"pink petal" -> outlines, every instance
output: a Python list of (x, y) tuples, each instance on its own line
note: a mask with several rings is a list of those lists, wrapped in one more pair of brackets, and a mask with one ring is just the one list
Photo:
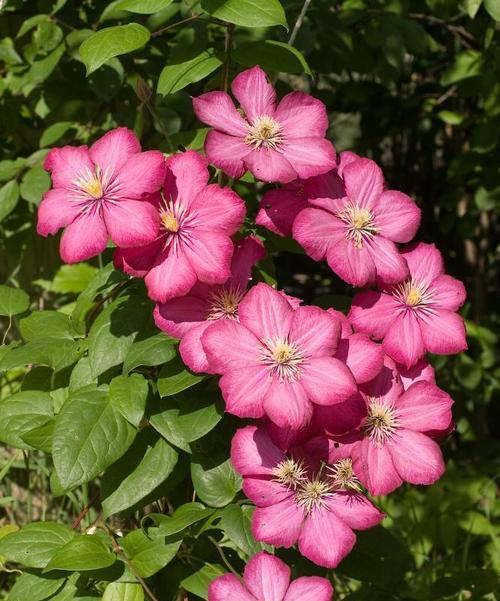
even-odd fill
[(196, 373), (213, 373), (201, 341), (204, 331), (211, 325), (211, 321), (205, 321), (185, 332), (179, 346), (179, 351), (183, 361), (189, 368)]
[(351, 151), (345, 151), (340, 154), (340, 159), (338, 162), (337, 171), (340, 177), (343, 178), (343, 172), (347, 165), (362, 158), (357, 154)]
[(273, 475), (273, 470), (279, 463), (285, 459), (285, 455), (272, 441), (268, 434), (262, 427), (252, 426), (247, 426), (237, 430), (231, 442), (231, 461), (236, 470), (243, 476), (269, 476)]
[(397, 362), (409, 367), (417, 362), (425, 353), (425, 348), (421, 330), (423, 324), (418, 319), (412, 309), (408, 309), (402, 314), (395, 317), (384, 338), (383, 343), (384, 351)]
[(210, 162), (233, 178), (238, 179), (245, 173), (246, 169), (244, 159), (252, 152), (252, 148), (248, 145), (244, 143), (243, 138), (227, 135), (213, 130), (208, 133), (205, 142), (205, 154)]
[(288, 94), (282, 98), (277, 107), (274, 117), (281, 125), (287, 139), (292, 138), (316, 137), (323, 138), (325, 135), (329, 126), (328, 117), (324, 103), (308, 94), (296, 91)]
[(91, 208), (79, 216), (69, 225), (65, 229), (60, 242), (60, 251), (61, 257), (65, 263), (74, 263), (86, 260), (103, 252), (106, 247), (108, 239), (108, 233), (104, 221), (98, 212)]
[(234, 251), (231, 262), (231, 277), (225, 284), (241, 290), (246, 289), (251, 279), (252, 271), (253, 266), (264, 257), (266, 253), (264, 245), (259, 239), (251, 235), (234, 243)]
[(395, 299), (390, 295), (381, 292), (369, 291), (364, 291), (355, 295), (348, 317), (355, 329), (366, 334), (372, 335), (377, 339), (383, 338), (399, 312), (399, 305)]
[(250, 122), (254, 121), (257, 117), (265, 115), (273, 117), (275, 110), (276, 95), (273, 86), (269, 83), (265, 72), (258, 65), (242, 72), (234, 78), (231, 87), (232, 92), (243, 109), (247, 117)]
[(366, 415), (366, 404), (363, 398), (359, 393), (356, 393), (344, 401), (334, 405), (327, 406), (315, 405), (313, 420), (318, 426), (328, 434), (333, 435), (340, 435), (358, 428)]
[(296, 137), (286, 140), (282, 147), (283, 156), (292, 166), (299, 178), (304, 179), (326, 173), (335, 167), (336, 163), (336, 155), (334, 147), (330, 141), (319, 137), (306, 137), (294, 138)]
[(367, 396), (371, 397), (384, 398), (387, 403), (394, 404), (403, 392), (403, 388), (399, 373), (393, 360), (385, 354), (383, 367), (374, 379), (367, 383), (362, 385), (362, 390)]
[(378, 446), (368, 438), (366, 438), (356, 445), (353, 450), (353, 465), (355, 473), (361, 482), (368, 490), (373, 495), (384, 495), (388, 494), (397, 488), (402, 484), (402, 480), (394, 465), (388, 445)]
[(468, 348), (466, 338), (466, 334), (465, 325), (462, 317), (456, 313), (444, 309), (442, 310), (434, 310), (432, 314), (426, 314), (421, 317), (420, 323), (420, 327), (425, 348), (432, 353), (439, 354), (453, 354), (461, 352)]
[(341, 221), (328, 212), (320, 209), (312, 208), (306, 208), (297, 215), (293, 225), (293, 237), (305, 250), (310, 257), (317, 261), (322, 260), (327, 254), (330, 248), (344, 239), (345, 229)]
[(353, 333), (353, 329), (348, 318), (342, 312), (332, 308), (330, 308), (326, 311), (338, 319), (341, 326), (341, 339), (347, 338)]
[(295, 500), (291, 497), (277, 504), (266, 507), (260, 507), (256, 508), (253, 514), (252, 525), (252, 532), (255, 539), (269, 544), (288, 548), (295, 544), (299, 536), (303, 520), (303, 511), (296, 505)]
[(379, 198), (383, 191), (384, 178), (381, 170), (375, 162), (369, 159), (363, 158), (359, 158), (348, 163), (343, 169), (342, 175), (344, 180), (347, 195), (351, 201), (361, 206), (372, 210), (377, 204)]
[(408, 277), (409, 273), (407, 264), (404, 258), (399, 252), (395, 244), (389, 240), (379, 236), (375, 236), (366, 242), (376, 269), (378, 280), (384, 285), (397, 283), (402, 281)]
[(285, 596), (284, 601), (331, 601), (333, 596), (333, 588), (330, 582), (325, 578), (314, 576), (304, 576), (292, 581)]
[(340, 335), (340, 323), (338, 319), (326, 311), (318, 307), (312, 306), (304, 306), (298, 308), (293, 315), (289, 336), (289, 340), (297, 345), (301, 352), (308, 357), (321, 357), (327, 355), (333, 355), (336, 351)]
[(219, 231), (204, 231), (197, 229), (195, 233), (189, 236), (189, 241), (183, 247), (185, 255), (198, 279), (209, 284), (217, 284), (224, 283), (230, 276), (230, 267), (233, 250), (233, 244), (227, 234), (219, 233)]
[(202, 337), (202, 343), (211, 365), (217, 372), (222, 374), (229, 370), (238, 369), (251, 366), (259, 366), (260, 350), (261, 345), (259, 341), (249, 329), (240, 323), (232, 320), (219, 320), (212, 323), (211, 327), (206, 330)]
[(384, 516), (364, 495), (357, 493), (340, 491), (325, 500), (329, 509), (351, 528), (358, 530), (364, 530), (372, 527), (380, 523)]
[(345, 364), (338, 360), (332, 357), (321, 357), (308, 360), (302, 369), (301, 383), (310, 401), (320, 405), (330, 405), (342, 402), (356, 393), (357, 389), (356, 383), (352, 374)]
[(443, 474), (445, 470), (445, 466), (440, 448), (438, 444), (427, 436), (419, 432), (414, 432), (410, 430), (402, 429), (390, 449), (391, 456), (396, 469), (403, 480), (412, 484), (424, 484), (428, 485), (437, 481)]
[(440, 275), (444, 274), (444, 262), (441, 254), (434, 244), (417, 243), (407, 247), (401, 252), (407, 262), (412, 279), (419, 283), (430, 283)]
[(401, 378), (405, 390), (408, 389), (410, 385), (416, 382), (421, 381), (429, 382), (435, 385), (435, 375), (433, 367), (424, 359), (422, 359), (413, 366), (409, 368), (398, 364), (397, 369)]
[(261, 340), (272, 339), (279, 337), (286, 337), (289, 332), (294, 312), (288, 301), (277, 291), (270, 286), (264, 283), (260, 283), (250, 289), (250, 290), (241, 302), (239, 306), (239, 316), (240, 322)]
[(235, 575), (227, 573), (216, 578), (210, 583), (208, 591), (208, 601), (257, 601), (246, 589), (240, 581)]
[(336, 357), (345, 363), (352, 373), (357, 383), (365, 383), (375, 378), (382, 368), (384, 357), (382, 346), (370, 340), (366, 335), (360, 333), (351, 335), (347, 338), (341, 339), (338, 349), (336, 353)]
[(260, 209), (255, 219), (255, 223), (266, 228), (280, 236), (290, 236), (295, 219), (302, 209), (307, 207), (308, 203), (298, 191), (281, 188), (282, 189), (268, 190), (264, 195), (260, 205)]
[[(256, 367), (243, 367), (225, 373), (219, 381), (219, 385), (226, 404), (226, 411), (239, 417), (260, 418), (264, 416), (263, 402), (269, 390), (270, 382), (266, 368)], [(207, 353), (210, 369), (215, 370), (211, 356)]]
[(304, 193), (306, 198), (311, 204), (327, 209), (336, 214), (343, 209), (346, 204), (344, 183), (334, 170), (329, 172), (306, 180)]
[(349, 241), (342, 240), (338, 243), (333, 245), (328, 249), (327, 258), (328, 263), (331, 269), (345, 281), (353, 286), (362, 287), (374, 284), (375, 282), (377, 271), (370, 251), (366, 244), (359, 248)]
[(175, 297), (184, 295), (188, 293), (196, 282), (196, 275), (184, 253), (166, 250), (157, 255), (152, 267), (145, 277), (145, 282), (148, 290), (148, 294), (151, 299), (157, 302), (163, 303)]
[(433, 282), (432, 287), (433, 301), (439, 309), (444, 309), (452, 311), (457, 311), (464, 303), (466, 299), (466, 292), (464, 284), (460, 281), (448, 275), (443, 274), (438, 276)]
[(243, 578), (247, 588), (257, 599), (268, 601), (282, 601), (288, 588), (291, 574), (291, 570), (286, 564), (276, 557), (264, 552), (260, 552), (253, 556), (246, 565), (244, 572)]
[(206, 300), (190, 294), (179, 298), (175, 298), (165, 303), (156, 305), (154, 312), (154, 319), (157, 327), (172, 336), (180, 338), (189, 331), (197, 327), (205, 322), (208, 311), (208, 304)]
[(379, 234), (384, 237), (394, 242), (402, 243), (406, 243), (412, 240), (416, 233), (420, 225), (421, 215), (421, 210), (410, 197), (400, 192), (392, 190), (385, 190), (381, 195), (374, 210), (376, 227)]
[(133, 248), (116, 248), (113, 259), (115, 268), (122, 269), (125, 273), (141, 278), (145, 277), (154, 264), (157, 257), (162, 251), (164, 241), (160, 238), (144, 246)]
[(71, 197), (71, 193), (62, 188), (52, 189), (45, 193), (38, 209), (37, 233), (43, 236), (56, 233), (59, 229), (68, 225), (80, 214), (86, 203), (84, 202), (79, 202)]
[(227, 187), (223, 188), (215, 184), (211, 184), (204, 188), (197, 196), (191, 206), (191, 215), (200, 228), (206, 227), (212, 229), (216, 229), (230, 236), (236, 232), (242, 224), (245, 217), (246, 209), (244, 202), (232, 189)]
[(125, 127), (119, 127), (108, 132), (92, 145), (89, 151), (92, 161), (100, 167), (101, 171), (111, 175), (116, 175), (125, 164), (130, 157), (141, 152), (141, 146), (134, 132)]
[(300, 382), (289, 383), (285, 381), (281, 382), (274, 376), (271, 385), (263, 399), (265, 412), (272, 421), (279, 426), (284, 428), (289, 427), (293, 429), (299, 429), (307, 426), (312, 416), (313, 407), (306, 394), (303, 387)]
[(258, 476), (254, 477), (245, 477), (243, 481), (243, 491), (246, 497), (259, 507), (268, 507), (281, 502), (293, 496), (293, 491), (274, 480), (269, 476)]
[(136, 200), (123, 200), (115, 203), (107, 202), (103, 204), (103, 216), (110, 236), (113, 242), (118, 246), (124, 248), (142, 246), (154, 240), (157, 236), (160, 224), (158, 211), (148, 202)]
[(115, 178), (106, 189), (105, 196), (113, 200), (127, 200), (132, 199), (139, 200), (148, 199), (151, 195), (160, 190), (164, 182), (166, 173), (166, 164), (165, 159), (162, 153), (158, 151), (148, 151), (135, 154), (122, 167)]
[(398, 421), (403, 428), (422, 432), (430, 430), (445, 430), (449, 425), (452, 419), (451, 408), (453, 401), (448, 394), (433, 384), (421, 381), (413, 384), (408, 389), (398, 400), (396, 405), (397, 409)]
[(53, 185), (56, 188), (64, 188), (73, 190), (77, 181), (81, 179), (87, 179), (89, 175), (94, 173), (95, 167), (90, 157), (88, 147), (84, 146), (75, 147), (69, 146), (51, 149), (45, 158), (43, 166), (45, 170), (50, 171)]
[(248, 132), (246, 123), (240, 114), (236, 109), (233, 102), (227, 93), (220, 91), (212, 91), (193, 98), (193, 109), (198, 119), (202, 122), (220, 131), (233, 136), (244, 137)]
[(254, 149), (245, 157), (244, 162), (248, 170), (259, 180), (270, 183), (274, 182), (287, 183), (297, 178), (297, 172), (284, 155), (277, 150), (262, 148), (258, 149)]
[(318, 565), (329, 568), (335, 568), (340, 562), (352, 549), (356, 541), (356, 537), (350, 528), (334, 513), (325, 508), (316, 508), (306, 518), (298, 541), (300, 553)]
[(186, 151), (186, 152), (174, 154), (167, 159), (166, 166), (166, 174), (164, 188), (167, 197), (171, 197), (174, 200), (180, 200), (182, 205), (189, 209), (196, 198), (205, 188), (208, 184), (210, 175), (207, 166), (207, 162), (205, 158), (193, 151)]

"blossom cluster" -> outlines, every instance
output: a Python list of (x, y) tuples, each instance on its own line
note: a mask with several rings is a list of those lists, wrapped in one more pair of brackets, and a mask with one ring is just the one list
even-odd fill
[[(211, 91), (192, 100), (197, 118), (212, 128), (206, 138), (205, 157), (191, 150), (165, 157), (158, 151), (142, 152), (134, 133), (122, 127), (109, 132), (91, 146), (55, 148), (48, 153), (44, 167), (51, 172), (53, 185), (38, 209), (38, 232), (45, 236), (65, 227), (59, 252), (67, 263), (85, 260), (103, 251), (110, 239), (115, 244), (114, 265), (128, 274), (143, 279), (155, 306), (154, 319), (159, 329), (180, 340), (180, 355), (191, 370), (220, 376), (219, 384), (228, 413), (256, 421), (235, 433), (230, 454), (235, 468), (243, 477), (243, 491), (256, 506), (252, 526), (255, 539), (281, 548), (297, 545), (300, 553), (319, 565), (334, 568), (354, 547), (357, 531), (375, 526), (385, 517), (368, 496), (387, 495), (404, 483), (432, 485), (445, 471), (439, 440), (453, 430), (450, 396), (438, 387), (425, 353), (452, 354), (466, 349), (464, 322), (457, 312), (466, 299), (463, 284), (445, 273), (442, 255), (433, 244), (412, 242), (420, 224), (420, 209), (408, 195), (388, 188), (378, 164), (348, 151), (337, 156), (326, 136), (328, 120), (324, 103), (302, 92), (292, 92), (278, 102), (274, 89), (258, 66), (238, 74), (231, 87), (237, 106), (227, 92)], [(265, 247), (258, 235), (240, 235), (246, 213), (245, 202), (230, 188), (210, 183), (209, 162), (235, 179), (248, 170), (260, 181), (282, 185), (264, 192), (255, 224), (280, 236), (292, 236), (314, 261), (326, 260), (333, 272), (358, 290), (347, 316), (335, 310), (303, 305), (301, 300), (263, 283), (252, 282), (252, 269), (265, 255)], [(263, 553), (248, 563), (243, 584), (229, 574), (212, 583), (209, 600), (330, 599), (332, 592), (327, 580), (300, 578), (289, 585), (290, 571), (277, 559)]]

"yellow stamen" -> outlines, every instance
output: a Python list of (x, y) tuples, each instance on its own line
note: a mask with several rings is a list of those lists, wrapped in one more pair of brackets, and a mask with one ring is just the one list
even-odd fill
[(180, 225), (178, 221), (174, 215), (171, 211), (165, 211), (161, 213), (161, 219), (164, 229), (170, 232), (175, 233), (179, 231)]
[(422, 298), (420, 291), (416, 288), (415, 287), (411, 287), (407, 294), (406, 299), (406, 304), (410, 306), (415, 306), (419, 304)]
[(263, 148), (275, 150), (283, 143), (284, 139), (282, 132), (281, 126), (274, 118), (264, 115), (255, 119), (252, 124), (248, 125), (248, 133), (244, 140), (247, 145), (251, 145), (256, 149)]

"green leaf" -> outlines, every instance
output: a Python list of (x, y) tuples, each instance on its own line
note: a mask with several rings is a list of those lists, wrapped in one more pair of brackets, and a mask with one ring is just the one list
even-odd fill
[(453, 111), (443, 110), (438, 113), (437, 115), (442, 121), (451, 125), (460, 125), (464, 119), (464, 115)]
[(144, 601), (144, 593), (141, 584), (114, 582), (107, 585), (102, 598), (102, 601)]
[(459, 518), (458, 525), (464, 530), (474, 535), (483, 536), (494, 535), (494, 528), (491, 522), (482, 514), (477, 511), (469, 511)]
[(78, 293), (83, 291), (88, 286), (92, 279), (96, 274), (98, 270), (94, 267), (86, 263), (79, 263), (72, 265), (64, 265), (59, 268), (53, 280), (51, 288), (52, 291), (60, 293)]
[(145, 409), (148, 390), (148, 384), (145, 378), (139, 374), (133, 374), (129, 376), (118, 376), (111, 381), (109, 389), (109, 393), (111, 401), (115, 407), (132, 425), (138, 427), (143, 417)]
[(85, 340), (80, 342), (61, 338), (52, 338), (42, 339), (38, 338), (20, 346), (9, 345), (8, 351), (4, 356), (0, 357), (0, 371), (7, 370), (19, 367), (23, 367), (28, 364), (46, 365), (58, 371), (75, 363), (85, 350), (86, 346)]
[(175, 64), (169, 64), (163, 68), (159, 78), (157, 90), (159, 94), (166, 96), (179, 91), (191, 84), (200, 81), (212, 73), (222, 65), (222, 61), (215, 54), (213, 49), (209, 49), (202, 52), (194, 58)]
[(55, 423), (55, 419), (51, 419), (41, 425), (36, 427), (21, 435), (22, 440), (31, 447), (48, 453), (52, 453), (52, 442)]
[(35, 428), (47, 424), (53, 416), (53, 401), (50, 395), (45, 392), (33, 391), (24, 391), (13, 395), (0, 402), (0, 440), (5, 443), (14, 447), (24, 449), (31, 449), (32, 447), (23, 440), (23, 436)]
[(17, 578), (12, 588), (9, 593), (9, 601), (44, 601), (50, 599), (64, 587), (66, 581), (66, 577), (54, 577), (47, 575), (43, 577), (37, 573), (24, 572), (21, 576)]
[(18, 202), (19, 198), (19, 188), (18, 184), (16, 180), (12, 180), (3, 186), (0, 190), (0, 222), (12, 212), (16, 206)]
[(3, 285), (0, 285), (0, 315), (11, 316), (23, 313), (29, 308), (29, 297), (23, 290)]
[(477, 76), (481, 74), (484, 66), (484, 59), (481, 52), (474, 50), (466, 50), (461, 52), (456, 56), (455, 61), (449, 68), (445, 70), (441, 76), (440, 81), (441, 85), (445, 86), (450, 85), (471, 77)]
[(486, 10), (492, 18), (496, 21), (500, 21), (500, 0), (484, 0), (484, 6)]
[(20, 320), (20, 330), (22, 335), (25, 340), (30, 341), (41, 339), (45, 340), (50, 339), (68, 340), (72, 341), (75, 334), (70, 318), (67, 315), (57, 311), (48, 310), (46, 311), (35, 311), (28, 316)]
[(166, 536), (172, 535), (182, 531), (193, 524), (208, 517), (214, 513), (214, 509), (206, 508), (203, 504), (196, 502), (188, 503), (181, 506), (170, 516), (162, 516), (162, 517), (159, 527), (159, 533)]
[(251, 67), (258, 65), (267, 71), (272, 71), (290, 73), (304, 73), (311, 74), (310, 69), (302, 53), (295, 48), (283, 42), (271, 40), (257, 41), (240, 44), (231, 54), (234, 60), (241, 65), (247, 67)]
[(187, 591), (203, 599), (208, 600), (208, 588), (211, 582), (216, 578), (224, 574), (225, 570), (218, 564), (205, 564), (201, 569), (183, 579), (179, 584)]
[(21, 182), (20, 189), (20, 193), (21, 197), (28, 201), (37, 205), (41, 202), (42, 196), (51, 187), (51, 180), (49, 174), (41, 167), (35, 167), (26, 172)]
[(123, 455), (133, 442), (136, 432), (114, 405), (106, 391), (98, 389), (94, 390), (83, 389), (76, 392), (67, 399), (56, 419), (53, 442), (53, 460), (62, 487), (67, 490), (75, 487), (94, 478)]
[(474, 19), (482, 3), (482, 0), (462, 0), (462, 4), (466, 11), (468, 15), (471, 19)]
[(51, 125), (44, 130), (40, 138), (39, 145), (40, 148), (51, 146), (61, 138), (70, 130), (76, 128), (76, 123), (69, 121), (61, 121), (63, 122), (58, 122)]
[(65, 545), (72, 540), (75, 534), (70, 528), (61, 524), (49, 522), (36, 522), (25, 525), (20, 531), (15, 532), (0, 540), (0, 555), (5, 556), (8, 560), (17, 562), (27, 567), (38, 568), (44, 568), (57, 550)]
[(250, 506), (240, 506), (235, 504), (231, 504), (224, 508), (220, 525), (228, 538), (248, 556), (251, 556), (262, 550), (262, 545), (254, 540), (251, 530), (251, 521), (254, 508)]
[(266, 27), (276, 25), (281, 25), (287, 29), (288, 27), (284, 10), (282, 6), (278, 0), (202, 0), (201, 5), (203, 9), (213, 16), (224, 21), (251, 28), (256, 27)]
[(87, 76), (113, 57), (131, 52), (140, 48), (146, 44), (150, 37), (150, 32), (144, 27), (136, 23), (126, 24), (102, 29), (98, 31), (85, 40), (80, 47), (80, 56), (87, 69)]
[(146, 14), (152, 14), (160, 11), (168, 7), (175, 0), (122, 0), (116, 5), (116, 9), (120, 10), (124, 10), (135, 13)]
[(78, 535), (56, 551), (44, 571), (47, 572), (53, 570), (80, 571), (97, 570), (111, 566), (116, 560), (116, 556), (102, 540), (100, 536), (96, 535)]
[(163, 397), (173, 395), (193, 386), (204, 379), (206, 376), (194, 374), (186, 368), (179, 357), (176, 358), (164, 365), (160, 372), (157, 384), (159, 395)]
[(152, 435), (151, 429), (144, 429), (137, 437), (133, 445), (120, 461), (110, 467), (103, 476), (102, 487), (102, 502), (103, 512), (105, 517), (131, 507), (137, 503), (165, 481), (172, 472), (178, 460), (178, 453), (163, 439)]
[(125, 358), (122, 371), (126, 374), (139, 366), (154, 366), (162, 364), (173, 359), (176, 355), (176, 349), (173, 343), (174, 341), (163, 333), (158, 334), (147, 338), (143, 340), (134, 342), (130, 348)]
[(232, 501), (237, 493), (241, 488), (242, 481), (241, 477), (237, 474), (232, 466), (230, 459), (223, 459), (215, 453), (209, 456), (205, 453), (201, 453), (194, 454), (191, 463), (191, 475), (194, 487), (197, 494), (203, 502), (212, 507), (223, 507)]
[(122, 541), (122, 546), (128, 559), (131, 561), (133, 567), (141, 577), (150, 577), (169, 563), (175, 557), (183, 539), (179, 537), (175, 540), (165, 540), (165, 537), (159, 533), (159, 529), (152, 527), (147, 530), (147, 534), (142, 530), (136, 530), (129, 533)]

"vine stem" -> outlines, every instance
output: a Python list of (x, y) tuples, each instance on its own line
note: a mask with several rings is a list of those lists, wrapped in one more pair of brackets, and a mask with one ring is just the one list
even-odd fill
[(241, 577), (232, 566), (228, 560), (222, 548), (219, 544), (213, 537), (209, 536), (207, 537), (210, 541), (216, 548), (223, 562), (230, 571), (241, 581)]
[(312, 1), (313, 0), (305, 0), (300, 13), (298, 17), (289, 39), (288, 42), (289, 45), (293, 45), (300, 29), (302, 25), (307, 11)]

